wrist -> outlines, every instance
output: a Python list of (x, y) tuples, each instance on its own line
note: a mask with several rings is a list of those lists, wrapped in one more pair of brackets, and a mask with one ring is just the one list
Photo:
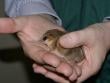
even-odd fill
[[(36, 19), (41, 18), (38, 20), (42, 19), (45, 20), (45, 23), (43, 23), (43, 26), (48, 28), (49, 30), (49, 26), (51, 29), (58, 29), (62, 31), (65, 31), (63, 27), (60, 26), (62, 25), (59, 25), (58, 21), (57, 23), (57, 18), (51, 15), (47, 14), (38, 14), (35, 16), (39, 18)], [(45, 24), (47, 25), (44, 25)]]
[(105, 23), (100, 23), (100, 27), (102, 28), (104, 36), (104, 40), (107, 48), (109, 51), (110, 47), (110, 22), (103, 22)]
[(46, 14), (38, 14), (36, 15), (46, 19), (51, 22), (55, 24), (57, 24), (56, 18), (53, 16)]

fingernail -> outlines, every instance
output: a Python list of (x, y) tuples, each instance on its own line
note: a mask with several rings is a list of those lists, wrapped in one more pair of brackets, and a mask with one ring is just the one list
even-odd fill
[(35, 64), (33, 64), (32, 67), (35, 68), (38, 66)]

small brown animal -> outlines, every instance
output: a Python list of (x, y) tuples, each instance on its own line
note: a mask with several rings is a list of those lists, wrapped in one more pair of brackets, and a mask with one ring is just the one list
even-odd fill
[(43, 40), (45, 45), (49, 47), (50, 51), (54, 52), (52, 53), (57, 53), (55, 54), (67, 60), (68, 61), (74, 61), (78, 63), (84, 59), (85, 58), (83, 48), (82, 50), (82, 46), (73, 48), (65, 48), (60, 45), (58, 41), (61, 36), (67, 33), (56, 29), (52, 29), (54, 30), (49, 30), (43, 35), (43, 39), (41, 40)]

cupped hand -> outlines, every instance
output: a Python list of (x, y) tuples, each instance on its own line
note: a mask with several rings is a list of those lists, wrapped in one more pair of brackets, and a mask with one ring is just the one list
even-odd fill
[(40, 41), (42, 37), (43, 34), (48, 30), (52, 29), (56, 29), (63, 30), (62, 28), (56, 25), (52, 18), (47, 15), (33, 15), (29, 16), (23, 16), (12, 18), (0, 18), (0, 33), (17, 33), (17, 37), (18, 36), (20, 40), (25, 53), (31, 58), (37, 62), (42, 63), (42, 60), (40, 59), (42, 55), (42, 54), (47, 53), (46, 49), (45, 51), (44, 48), (47, 49), (49, 49), (44, 45), (43, 45), (41, 41)]
[(75, 80), (80, 73), (80, 71), (79, 74), (77, 74), (75, 69), (77, 69), (79, 72), (78, 67), (74, 65), (74, 67), (73, 67), (54, 54), (48, 51), (48, 47), (47, 47), (43, 44), (41, 40), (42, 36), (47, 30), (54, 29), (58, 29), (63, 31), (65, 29), (63, 29), (55, 23), (55, 22), (50, 16), (46, 15), (33, 15), (29, 16), (23, 16), (12, 18), (0, 18), (0, 33), (17, 33), (18, 38), (19, 36), (20, 41), (25, 53), (29, 57), (36, 62), (35, 63), (33, 67), (34, 67), (34, 71), (37, 73), (40, 73), (51, 79), (52, 79), (57, 82), (62, 83), (69, 83), (68, 77), (71, 76), (75, 78), (71, 80)]
[[(81, 83), (88, 78), (93, 75), (97, 73), (101, 67), (102, 63), (103, 63), (106, 56), (106, 54), (110, 47), (109, 48), (110, 44), (110, 43), (108, 43), (110, 39), (109, 37), (110, 33), (110, 23), (96, 23), (98, 24), (94, 24), (90, 26), (89, 26), (86, 28), (82, 30), (74, 32), (69, 33), (60, 38), (60, 43), (63, 47), (68, 48), (73, 48), (79, 46), (83, 46), (83, 49), (85, 53), (85, 57), (86, 57), (82, 62), (77, 64), (80, 68), (82, 72), (80, 76), (77, 79), (76, 83)], [(73, 79), (74, 79), (74, 77), (70, 78)]]

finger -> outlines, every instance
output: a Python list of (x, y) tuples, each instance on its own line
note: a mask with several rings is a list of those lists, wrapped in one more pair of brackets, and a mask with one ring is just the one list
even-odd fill
[(64, 79), (66, 78), (61, 77), (58, 75), (54, 73), (50, 72), (46, 73), (45, 77), (49, 78), (57, 82), (58, 83), (70, 83), (69, 80)]
[(55, 72), (56, 72), (56, 68), (48, 65), (44, 65), (42, 66), (49, 70)]
[[(44, 56), (43, 59), (45, 63), (46, 64), (50, 66), (45, 67), (48, 69), (54, 71), (56, 71), (56, 72), (61, 74), (65, 76), (66, 77), (68, 77), (72, 75), (73, 73), (73, 72), (77, 72), (72, 70), (75, 70), (71, 67), (72, 66), (67, 63), (62, 61), (61, 61), (59, 57), (58, 57), (54, 55), (48, 54)], [(79, 74), (80, 74), (79, 70), (77, 69), (78, 75)], [(75, 73), (76, 75), (77, 73)], [(56, 70), (55, 69), (56, 67)]]
[(85, 43), (88, 39), (87, 35), (88, 37), (87, 33), (87, 31), (85, 35), (85, 30), (79, 30), (81, 31), (77, 31), (68, 33), (61, 37), (59, 41), (62, 46), (66, 48), (71, 48), (79, 46), (85, 44)]
[[(88, 70), (88, 68), (84, 69), (86, 68), (82, 69), (82, 73), (83, 72), (81, 76), (78, 78), (76, 83), (81, 83), (85, 80), (90, 77), (90, 74), (91, 76), (93, 72)], [(88, 65), (88, 67), (89, 67), (89, 66)]]
[[(54, 71), (55, 71), (54, 67), (55, 69), (56, 67), (56, 72), (57, 72), (67, 77), (68, 77), (73, 73), (73, 69), (72, 68), (68, 63), (61, 61), (59, 57), (56, 56), (51, 54), (48, 54), (44, 56), (43, 59), (45, 63), (46, 64), (50, 66), (50, 67), (45, 67)], [(53, 67), (51, 67), (51, 66), (52, 66)], [(62, 69), (63, 69), (63, 70), (62, 71)]]
[(33, 64), (33, 68), (35, 73), (38, 73), (43, 75), (48, 78), (53, 80), (59, 83), (69, 83), (69, 81), (62, 77), (52, 72), (47, 70), (42, 66), (35, 64)]
[(75, 71), (69, 78), (69, 80), (73, 82), (73, 81), (77, 80), (77, 73)]
[(81, 72), (82, 73), (80, 68), (76, 65), (74, 65), (74, 69), (72, 74), (69, 78), (72, 82), (76, 80), (77, 80), (77, 78), (81, 76)]
[(53, 67), (56, 67), (60, 64), (61, 60), (59, 57), (51, 53), (46, 53), (43, 57), (43, 59), (44, 63)]
[(81, 68), (77, 65), (74, 65), (74, 69), (75, 69), (78, 77), (80, 77), (82, 73), (82, 72)]
[(57, 72), (67, 77), (71, 76), (72, 72), (73, 74), (73, 69), (68, 63), (62, 62), (60, 64), (56, 69)]
[(18, 29), (17, 24), (14, 19), (10, 18), (0, 18), (0, 33), (14, 33), (20, 30), (19, 29), (19, 27)]
[(33, 69), (35, 73), (39, 73), (45, 75), (48, 71), (42, 66), (35, 64), (33, 64)]

